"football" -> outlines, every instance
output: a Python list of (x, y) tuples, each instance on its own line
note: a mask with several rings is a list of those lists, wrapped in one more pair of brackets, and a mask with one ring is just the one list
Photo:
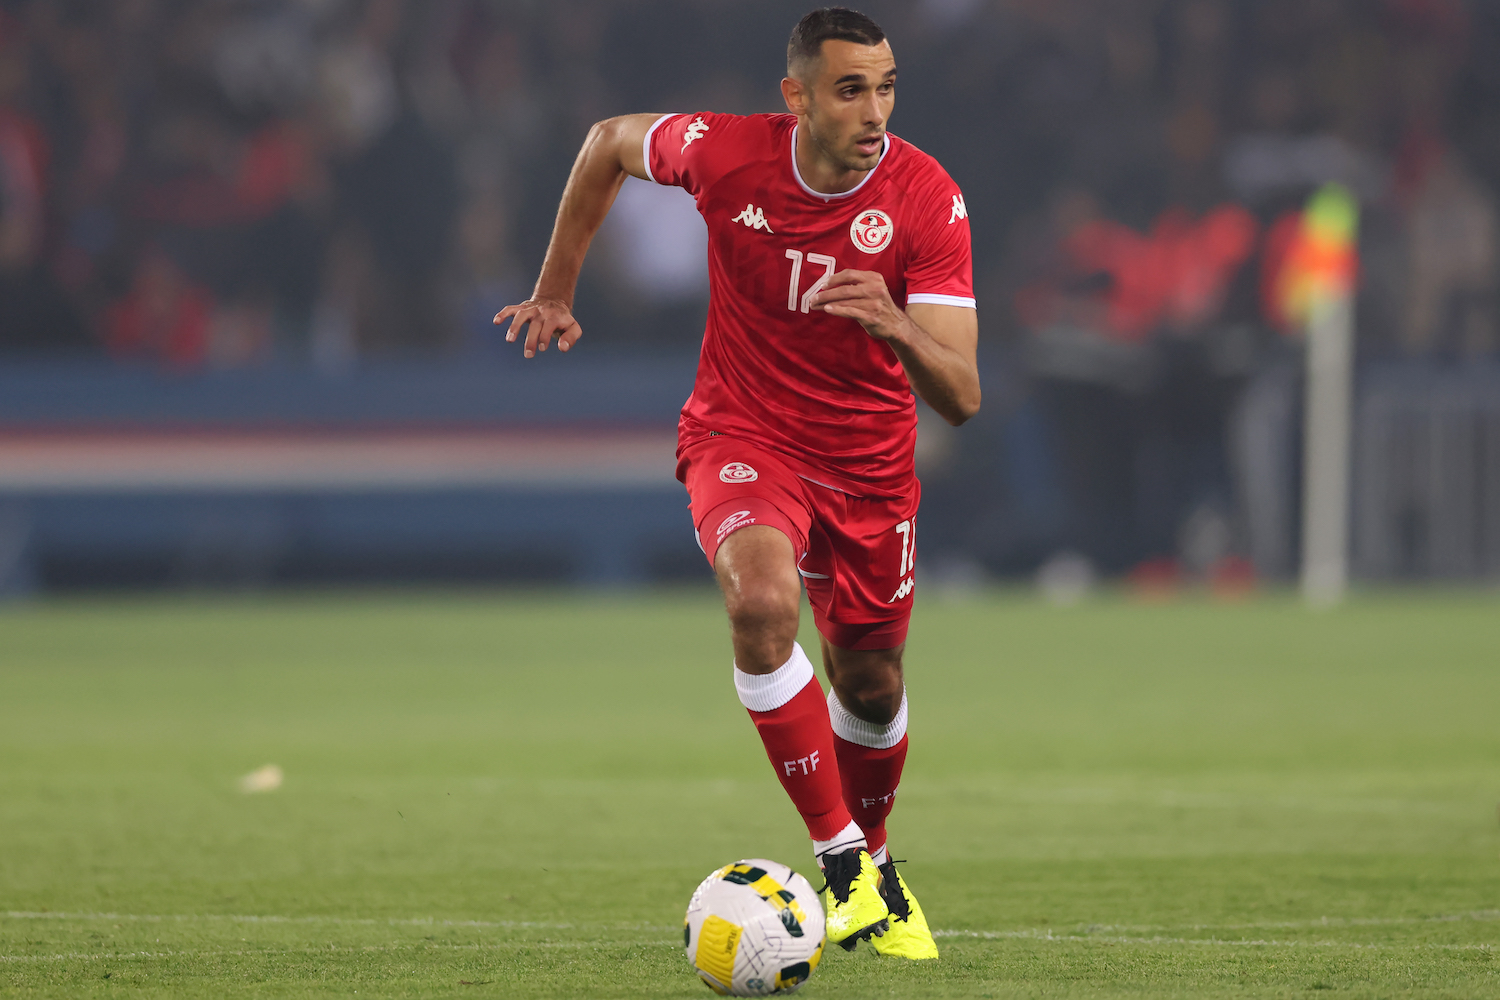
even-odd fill
[(806, 982), (819, 965), (825, 942), (824, 913), (819, 899), (808, 880), (785, 865), (762, 859), (747, 859), (720, 868), (703, 880), (690, 899), (685, 917), (684, 940), (686, 954), (700, 978), (717, 994), (732, 996), (778, 995), (793, 992)]

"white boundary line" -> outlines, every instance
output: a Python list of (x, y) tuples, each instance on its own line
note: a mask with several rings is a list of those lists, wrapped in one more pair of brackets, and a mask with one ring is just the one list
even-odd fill
[(88, 953), (81, 952), (43, 955), (0, 955), (0, 963), (14, 964), (65, 961), (116, 961), (165, 958), (272, 957), (306, 954), (368, 953), (418, 951), (481, 951), (534, 948), (571, 949), (650, 946), (681, 948), (676, 941), (580, 942), (495, 942), (464, 944), (417, 942), (387, 945), (345, 946), (224, 950), (176, 950)]
[(987, 940), (1014, 939), (1061, 943), (1099, 943), (1153, 945), (1186, 945), (1265, 948), (1346, 948), (1359, 950), (1406, 951), (1416, 950), (1495, 951), (1497, 946), (1486, 943), (1441, 943), (1413, 942), (1405, 944), (1367, 943), (1350, 941), (1204, 938), (1111, 935), (1088, 933), (1060, 933), (1031, 930), (1007, 931), (963, 931), (939, 930), (932, 933), (939, 938), (969, 938)]
[[(321, 924), (363, 926), (415, 926), (472, 927), (506, 929), (583, 930), (603, 929), (665, 931), (681, 930), (672, 926), (641, 923), (588, 923), (515, 921), (458, 920), (429, 917), (405, 918), (366, 918), (319, 915), (190, 914), (132, 914), (108, 912), (34, 911), (0, 911), (0, 919), (21, 920), (167, 922), (218, 922), (281, 924)], [(1166, 925), (1079, 925), (1079, 930), (1032, 929), (990, 930), (949, 929), (933, 931), (936, 936), (1032, 936), (1037, 935), (1097, 937), (1097, 932), (1132, 932), (1325, 928), (1408, 925), (1414, 924), (1500, 921), (1500, 908), (1420, 917), (1322, 918), (1302, 921), (1270, 921), (1216, 924), (1206, 923)]]
[[(1437, 915), (1423, 917), (1353, 918), (1323, 917), (1315, 920), (1293, 921), (1269, 921), (1215, 924), (1203, 923), (1172, 925), (1087, 925), (1082, 929), (1089, 933), (1104, 931), (1130, 931), (1139, 932), (1162, 931), (1242, 930), (1358, 927), (1411, 925), (1432, 923), (1489, 922), (1500, 920), (1500, 910), (1478, 910), (1465, 913)], [(941, 935), (960, 936), (970, 932), (958, 930), (933, 932)], [(981, 933), (1008, 933), (982, 931)]]
[(316, 924), (378, 926), (422, 926), (477, 927), (508, 929), (574, 929), (585, 928), (640, 929), (648, 926), (637, 924), (584, 924), (520, 921), (444, 920), (433, 918), (349, 918), (317, 915), (307, 916), (223, 914), (195, 914), (151, 915), (96, 912), (7, 911), (0, 914), (0, 919), (27, 920), (145, 922), (222, 922), (278, 924)]

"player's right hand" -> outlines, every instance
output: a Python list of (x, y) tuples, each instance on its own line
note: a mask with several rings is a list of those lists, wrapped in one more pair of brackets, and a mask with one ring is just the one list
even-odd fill
[(514, 342), (520, 330), (525, 326), (524, 357), (531, 358), (539, 351), (545, 351), (553, 337), (557, 337), (559, 350), (567, 352), (582, 335), (581, 327), (572, 315), (570, 305), (560, 300), (542, 297), (533, 297), (522, 303), (505, 307), (492, 320), (497, 326), (509, 319), (510, 325), (506, 335), (506, 342)]

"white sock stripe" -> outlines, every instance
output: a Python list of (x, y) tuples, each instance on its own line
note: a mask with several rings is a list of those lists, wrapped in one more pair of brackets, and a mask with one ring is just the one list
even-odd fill
[(735, 684), (741, 702), (749, 711), (764, 712), (772, 711), (783, 706), (799, 693), (814, 677), (813, 666), (800, 645), (794, 642), (792, 654), (788, 661), (770, 674), (757, 675), (747, 673), (735, 667), (733, 672)]
[(900, 706), (894, 719), (885, 726), (867, 722), (856, 717), (843, 706), (831, 687), (827, 699), (832, 727), (835, 734), (846, 741), (874, 749), (888, 749), (898, 744), (907, 733), (908, 711), (907, 697), (904, 688)]
[(813, 840), (814, 855), (819, 858), (819, 865), (824, 854), (839, 853), (852, 847), (866, 844), (866, 839), (862, 831), (855, 822), (851, 821), (837, 834), (831, 839), (825, 841)]

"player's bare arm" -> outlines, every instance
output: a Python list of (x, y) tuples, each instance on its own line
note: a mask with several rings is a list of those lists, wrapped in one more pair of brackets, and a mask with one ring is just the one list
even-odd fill
[(977, 364), (977, 313), (971, 308), (923, 303), (913, 304), (903, 311), (894, 302), (882, 276), (877, 272), (846, 270), (835, 273), (813, 300), (813, 308), (858, 321), (870, 336), (886, 341), (897, 355), (914, 390), (932, 409), (955, 427), (977, 414), (982, 399)]
[(576, 159), (564, 191), (544, 263), (530, 299), (504, 308), (492, 320), (498, 325), (510, 320), (506, 340), (513, 343), (525, 328), (524, 356), (530, 358), (547, 348), (555, 336), (560, 350), (567, 352), (583, 334), (571, 311), (578, 277), (590, 243), (603, 222), (627, 174), (648, 180), (643, 153), (643, 140), (659, 114), (633, 114), (610, 119), (593, 125)]

